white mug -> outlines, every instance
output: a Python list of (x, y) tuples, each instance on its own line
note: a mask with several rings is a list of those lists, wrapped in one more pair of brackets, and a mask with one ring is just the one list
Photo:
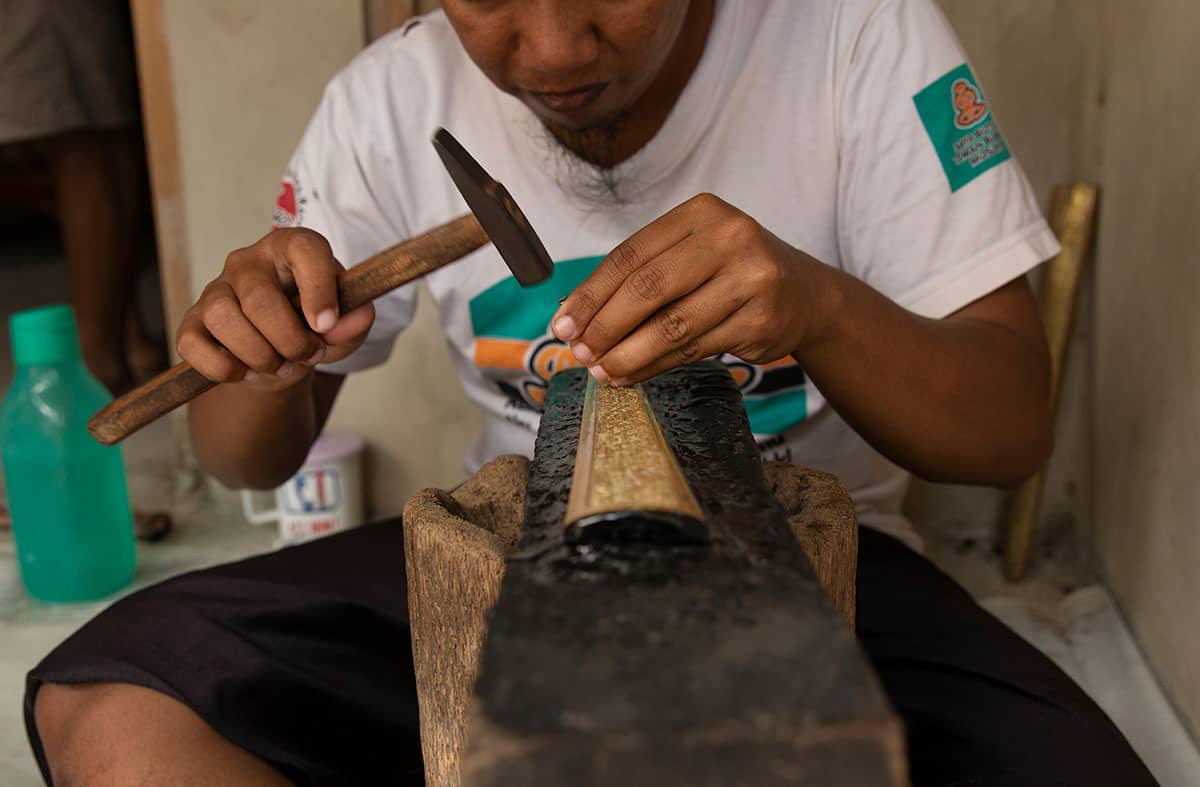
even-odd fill
[(297, 544), (363, 524), (362, 458), (363, 440), (352, 432), (335, 431), (323, 433), (313, 445), (302, 468), (290, 479), (274, 490), (276, 508), (266, 511), (255, 511), (253, 492), (242, 492), (243, 513), (249, 522), (256, 525), (278, 520), (279, 534), (277, 546)]

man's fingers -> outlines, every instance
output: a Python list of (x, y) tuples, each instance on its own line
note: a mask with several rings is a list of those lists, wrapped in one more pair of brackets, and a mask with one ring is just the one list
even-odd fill
[(246, 366), (258, 373), (273, 373), (284, 361), (271, 345), (250, 322), (232, 298), (216, 302), (204, 312), (203, 323), (209, 335), (225, 350)]
[(182, 322), (178, 334), (176, 346), (178, 354), (201, 374), (205, 377), (216, 382), (230, 382), (242, 380), (246, 375), (248, 367), (222, 347), (209, 335), (198, 314), (188, 313)]
[[(222, 274), (210, 283), (180, 325), (177, 344), (181, 356), (206, 377), (219, 382), (246, 380), (268, 373), (254, 387), (276, 390), (306, 376), (292, 373), (298, 366), (311, 367), (322, 361), (344, 357), (354, 350), (374, 319), (371, 305), (339, 319), (337, 276), (342, 270), (324, 237), (308, 229), (284, 229), (269, 233), (253, 245), (229, 253)], [(338, 349), (327, 353), (329, 342), (320, 335), (330, 331)], [(300, 314), (288, 294), (294, 287), (299, 294)]]
[[(266, 275), (259, 272), (246, 274), (237, 284), (237, 295), (245, 317), (282, 358), (294, 362), (305, 362), (324, 346), (321, 339), (310, 330), (281, 289)], [(235, 346), (225, 345), (240, 355)]]
[(602, 371), (592, 370), (598, 378), (615, 385), (631, 385), (643, 381), (674, 368), (698, 361), (722, 353), (736, 341), (736, 328), (724, 323), (705, 334), (688, 339), (682, 344), (664, 353), (632, 373), (621, 376), (613, 376)]
[[(713, 266), (706, 250), (695, 248), (694, 236), (687, 236), (674, 246), (667, 249), (628, 276), (591, 319), (582, 334), (571, 345), (572, 352), (582, 363), (589, 363), (604, 355), (652, 315), (661, 310), (670, 310), (670, 305), (701, 287), (712, 275)], [(663, 326), (669, 331), (672, 325)]]
[(375, 314), (373, 303), (367, 303), (341, 316), (333, 328), (324, 333), (322, 337), (326, 344), (333, 347), (354, 343), (368, 331), (373, 323)]
[(276, 248), (281, 257), (277, 259), (277, 267), (283, 266), (287, 270), (280, 270), (282, 283), (290, 277), (297, 287), (305, 319), (312, 331), (322, 334), (333, 328), (339, 318), (337, 276), (344, 269), (334, 257), (328, 242), (323, 236), (310, 230), (296, 229), (282, 237)]
[(552, 330), (561, 341), (573, 342), (583, 335), (594, 317), (630, 275), (692, 233), (697, 213), (696, 197), (678, 206), (644, 227), (612, 250), (601, 262), (589, 277), (573, 291), (559, 308), (551, 323)]
[(635, 374), (661, 358), (688, 345), (699, 337), (705, 336), (725, 321), (744, 304), (745, 299), (740, 291), (717, 278), (711, 280), (690, 294), (661, 308), (599, 359), (599, 365), (610, 379), (623, 379)]

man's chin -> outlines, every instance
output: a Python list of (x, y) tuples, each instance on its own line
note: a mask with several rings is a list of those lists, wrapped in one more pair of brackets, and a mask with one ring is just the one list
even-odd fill
[(577, 112), (566, 113), (553, 111), (530, 95), (517, 95), (538, 119), (541, 125), (557, 143), (589, 163), (603, 168), (612, 166), (618, 162), (614, 160), (618, 139), (629, 122), (628, 113), (610, 108), (598, 102)]
[(615, 122), (615, 116), (597, 113), (577, 114), (571, 114), (556, 112), (543, 108), (531, 107), (534, 113), (547, 128), (556, 133), (561, 132), (571, 134), (577, 134), (611, 127)]

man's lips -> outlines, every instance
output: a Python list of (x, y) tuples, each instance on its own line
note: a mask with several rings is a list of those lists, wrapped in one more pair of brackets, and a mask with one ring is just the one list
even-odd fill
[(568, 91), (529, 91), (529, 95), (552, 111), (562, 113), (571, 113), (581, 110), (594, 101), (604, 90), (607, 86), (607, 82), (588, 84)]

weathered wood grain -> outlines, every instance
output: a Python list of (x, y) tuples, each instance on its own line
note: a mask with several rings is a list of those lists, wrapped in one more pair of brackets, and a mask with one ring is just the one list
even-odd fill
[(855, 626), (856, 576), (858, 535), (854, 503), (836, 476), (809, 468), (778, 462), (765, 464), (763, 468), (768, 486), (785, 511), (793, 533), (820, 583), (832, 598), (834, 605), (850, 628)]
[(517, 541), (523, 511), (528, 462), (524, 457), (506, 456), (494, 461), (452, 493), (429, 488), (411, 497), (404, 510), (405, 557), (414, 661), (418, 690), (421, 736), (428, 787), (457, 787), (460, 783), (459, 765), (479, 653), (486, 630), (486, 617), (498, 594), (506, 555)]

